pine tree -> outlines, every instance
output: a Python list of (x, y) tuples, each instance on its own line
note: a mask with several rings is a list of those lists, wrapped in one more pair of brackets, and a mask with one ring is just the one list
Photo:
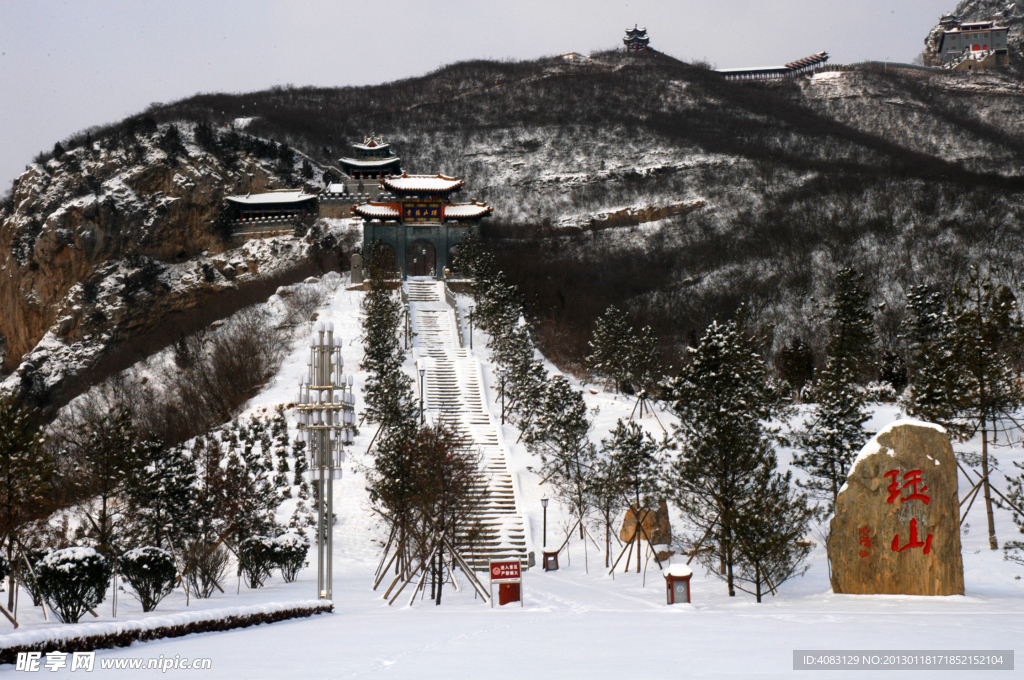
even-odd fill
[(766, 589), (774, 594), (782, 582), (803, 574), (809, 568), (803, 563), (810, 551), (810, 544), (801, 540), (807, 534), (810, 522), (816, 515), (805, 495), (792, 493), (790, 472), (783, 475), (776, 473), (774, 462), (762, 466), (757, 472), (758, 482), (749, 504), (758, 511), (743, 514), (737, 523), (736, 530), (739, 557), (735, 580), (753, 585), (756, 600), (760, 603)]
[(591, 482), (591, 504), (599, 515), (601, 528), (603, 529), (605, 545), (605, 568), (611, 568), (611, 545), (614, 522), (620, 512), (626, 505), (625, 500), (626, 496), (622, 481), (614, 465), (608, 458), (598, 460), (593, 469), (593, 474)]
[[(0, 400), (0, 540), (6, 548), (7, 565), (14, 565), (17, 547), (25, 539), (23, 532), (31, 522), (44, 518), (52, 511), (50, 484), (56, 472), (55, 462), (48, 449), (44, 447), (45, 441), (41, 427), (32, 422), (29, 412), (12, 399)], [(12, 572), (8, 586), (9, 608), (13, 609), (14, 577)]]
[(998, 549), (989, 476), (991, 472), (989, 445), (996, 442), (999, 431), (1013, 427), (1012, 418), (1024, 401), (1020, 388), (1020, 373), (1012, 357), (1020, 348), (1024, 334), (1016, 300), (1008, 287), (993, 280), (990, 272), (973, 266), (967, 280), (955, 286), (952, 300), (953, 340), (950, 360), (956, 368), (956, 381), (953, 402), (957, 417), (943, 424), (963, 441), (980, 433), (982, 449), (980, 462), (983, 494), (987, 516), (990, 546), (992, 550)]
[(620, 390), (630, 371), (632, 332), (628, 324), (625, 314), (612, 305), (596, 321), (592, 340), (589, 342), (590, 353), (585, 360), (586, 366), (594, 375), (611, 383), (616, 391)]
[(828, 306), (829, 318), (827, 324), (830, 339), (826, 346), (826, 355), (834, 359), (844, 371), (848, 372), (858, 381), (874, 378), (876, 336), (873, 315), (869, 307), (869, 294), (862, 284), (863, 276), (848, 268), (843, 268), (837, 274), (835, 281), (836, 293)]
[(811, 348), (800, 338), (792, 339), (789, 345), (784, 347), (777, 353), (774, 363), (779, 379), (786, 382), (792, 389), (794, 397), (798, 398), (802, 396), (804, 387), (812, 381), (814, 376), (814, 354)]
[(787, 415), (779, 389), (767, 380), (767, 367), (757, 351), (757, 343), (741, 329), (736, 321), (721, 324), (716, 321), (709, 326), (682, 374), (668, 383), (673, 408), (680, 421), (674, 433), (681, 453), (671, 464), (666, 487), (685, 517), (702, 535), (699, 539), (708, 550), (701, 555), (710, 568), (714, 561), (719, 561), (718, 575), (727, 581), (730, 597), (735, 595), (735, 570), (741, 558), (738, 530), (741, 523), (763, 511), (756, 504), (758, 486), (775, 464), (770, 442), (778, 433), (766, 423)]
[(626, 379), (636, 394), (649, 393), (660, 383), (662, 377), (663, 359), (659, 346), (659, 341), (650, 326), (644, 326), (639, 332), (634, 334), (631, 328), (628, 338), (628, 343), (626, 347)]
[(911, 313), (903, 336), (908, 345), (910, 357), (910, 381), (903, 405), (910, 414), (931, 422), (948, 423), (954, 419), (956, 410), (953, 397), (956, 390), (956, 368), (953, 362), (954, 325), (948, 309), (948, 294), (938, 291), (929, 291), (925, 286), (917, 286), (908, 293), (907, 306)]
[(851, 463), (867, 439), (863, 426), (870, 416), (865, 410), (863, 395), (854, 383), (854, 375), (838, 359), (830, 357), (811, 394), (816, 405), (806, 430), (798, 434), (798, 444), (803, 453), (794, 456), (792, 463), (809, 474), (811, 480), (797, 483), (826, 502), (828, 512), (834, 507), (839, 490), (846, 481)]
[(657, 505), (653, 497), (659, 493), (663, 462), (660, 453), (662, 449), (646, 431), (633, 421), (626, 423), (619, 419), (616, 426), (610, 433), (611, 438), (602, 440), (602, 452), (607, 456), (622, 493), (637, 520), (637, 532), (634, 539), (637, 543), (637, 570), (639, 574), (641, 561), (639, 545), (642, 539), (651, 540), (650, 536), (644, 536), (640, 529), (646, 516)]
[(591, 508), (592, 488), (597, 452), (589, 438), (592, 427), (582, 395), (561, 376), (556, 376), (548, 382), (542, 407), (535, 417), (533, 427), (524, 434), (524, 440), (530, 452), (540, 455), (542, 463), (542, 474), (551, 481), (562, 504), (570, 508), (574, 517), (581, 521), (580, 530), (583, 539), (583, 523)]
[(196, 538), (200, 523), (196, 511), (196, 490), (197, 472), (195, 460), (184, 446), (166, 447), (159, 442), (148, 441), (140, 444), (140, 465), (136, 468), (126, 489), (128, 514), (135, 546), (153, 546), (172, 550), (174, 554), (181, 554), (186, 540)]

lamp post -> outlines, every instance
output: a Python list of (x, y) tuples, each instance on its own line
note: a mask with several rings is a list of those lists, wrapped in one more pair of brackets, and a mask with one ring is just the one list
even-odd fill
[(419, 369), (420, 381), (420, 405), (421, 425), (425, 423), (424, 406), (424, 381), (426, 370), (425, 365)]
[(307, 443), (308, 479), (315, 485), (317, 513), (317, 542), (318, 598), (332, 599), (333, 505), (333, 481), (342, 477), (341, 465), (345, 458), (344, 445), (352, 443), (355, 418), (353, 383), (353, 376), (343, 376), (344, 359), (341, 355), (342, 339), (334, 337), (334, 324), (319, 322), (317, 333), (310, 340), (310, 356), (307, 375), (300, 378), (300, 387), (296, 408), (301, 440)]
[(541, 503), (543, 510), (543, 547), (546, 548), (546, 530), (547, 520), (546, 513), (549, 501), (545, 494), (545, 496), (541, 498)]
[(472, 352), (473, 346), (473, 318), (475, 307), (471, 305), (469, 308), (468, 318), (469, 318), (470, 344), (470, 348)]

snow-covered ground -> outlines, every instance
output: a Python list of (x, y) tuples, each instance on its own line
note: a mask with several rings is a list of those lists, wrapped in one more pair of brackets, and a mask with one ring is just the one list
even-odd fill
[[(666, 606), (664, 582), (652, 559), (643, 573), (608, 575), (598, 548), (573, 539), (557, 573), (530, 569), (524, 576), (525, 606), (488, 607), (465, 587), (460, 593), (446, 587), (442, 607), (419, 599), (409, 608), (406, 595), (390, 608), (371, 587), (384, 533), (369, 511), (362, 468), (372, 462), (364, 455), (375, 428), (363, 426), (346, 463), (344, 478), (335, 484), (335, 614), (217, 633), (206, 633), (97, 652), (95, 677), (124, 677), (124, 671), (100, 669), (102, 660), (137, 658), (210, 658), (213, 669), (200, 671), (202, 677), (310, 678), (329, 677), (458, 678), (470, 677), (611, 678), (789, 677), (794, 649), (923, 650), (1012, 649), (1024, 639), (1024, 582), (1015, 577), (1024, 571), (988, 549), (983, 510), (975, 503), (963, 538), (966, 596), (942, 597), (833, 595), (830, 590), (824, 549), (818, 538), (805, 576), (783, 584), (779, 595), (759, 604), (745, 593), (729, 599), (724, 583), (695, 564), (691, 605)], [(306, 568), (292, 585), (275, 575), (263, 589), (251, 590), (234, 583), (208, 600), (186, 602), (180, 591), (170, 595), (153, 615), (164, 615), (199, 608), (220, 608), (309, 599), (315, 595), (316, 571)], [(521, 511), (531, 526), (528, 535), (540, 539), (543, 530), (540, 498), (552, 490), (539, 484), (538, 463), (517, 441), (518, 430), (505, 425), (509, 470), (519, 477)], [(358, 341), (360, 293), (341, 287), (319, 318), (333, 321), (345, 344), (346, 368), (358, 366), (362, 351)], [(292, 402), (309, 352), (300, 334), (276, 381), (249, 406), (252, 413)], [(598, 440), (633, 409), (633, 400), (600, 391), (593, 395), (587, 385), (586, 402), (596, 410), (594, 437)], [(548, 545), (559, 545), (569, 524), (554, 501), (548, 509)], [(898, 408), (878, 405), (868, 428), (876, 431), (899, 416)], [(1000, 542), (1019, 536), (1007, 511), (995, 511)], [(483, 335), (476, 330), (474, 354), (484, 360), (491, 404), (495, 393)], [(143, 616), (130, 593), (120, 594), (119, 620)], [(39, 610), (31, 610), (23, 593), (20, 612), (27, 626), (46, 626)], [(1010, 473), (1013, 460), (1024, 460), (1021, 449), (999, 449), (999, 469)], [(641, 422), (660, 438), (662, 428), (649, 415)], [(110, 620), (110, 598), (99, 607), (100, 620)], [(294, 499), (281, 507), (279, 520), (288, 520)], [(779, 463), (788, 465), (792, 452), (782, 449)], [(365, 376), (355, 372), (357, 400)], [(659, 411), (661, 422), (671, 430), (671, 416)], [(189, 670), (170, 670), (167, 677), (194, 674)], [(877, 671), (872, 677), (896, 677), (897, 672)]]

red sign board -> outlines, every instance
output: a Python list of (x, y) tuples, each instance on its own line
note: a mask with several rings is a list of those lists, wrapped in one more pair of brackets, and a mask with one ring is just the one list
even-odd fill
[(521, 581), (521, 566), (519, 560), (511, 560), (507, 561), (494, 561), (490, 562), (490, 577), (492, 583), (511, 582), (517, 582)]

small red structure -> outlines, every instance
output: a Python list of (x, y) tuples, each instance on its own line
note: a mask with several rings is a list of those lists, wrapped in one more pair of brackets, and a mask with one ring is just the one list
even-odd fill
[(558, 551), (545, 551), (543, 553), (543, 569), (545, 572), (550, 571), (555, 571), (559, 569), (558, 556)]
[(489, 564), (491, 599), (492, 608), (494, 603), (493, 589), (495, 584), (499, 585), (499, 605), (504, 605), (518, 600), (523, 607), (521, 563), (517, 558), (512, 560), (492, 560)]
[(666, 580), (667, 596), (667, 604), (690, 603), (690, 580), (692, 576), (692, 570), (685, 565), (672, 565), (663, 571)]

